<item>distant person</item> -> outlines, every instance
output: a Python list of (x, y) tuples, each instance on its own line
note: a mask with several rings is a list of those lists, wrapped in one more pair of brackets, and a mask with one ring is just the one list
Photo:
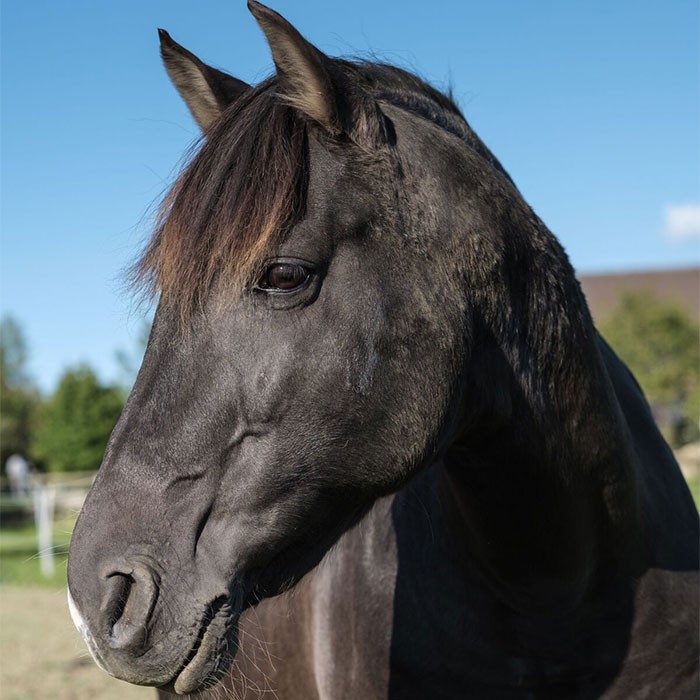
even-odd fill
[(28, 496), (30, 491), (30, 464), (21, 454), (13, 454), (6, 460), (6, 472), (10, 485), (11, 493), (16, 497)]

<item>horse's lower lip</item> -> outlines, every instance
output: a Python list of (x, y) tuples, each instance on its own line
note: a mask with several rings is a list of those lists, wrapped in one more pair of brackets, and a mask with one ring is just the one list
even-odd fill
[(203, 621), (198, 636), (183, 665), (169, 682), (160, 687), (164, 690), (184, 695), (196, 692), (206, 686), (211, 686), (217, 681), (228, 666), (233, 654), (223, 652), (229, 647), (225, 639), (228, 625), (229, 612), (224, 611), (221, 606), (210, 619)]

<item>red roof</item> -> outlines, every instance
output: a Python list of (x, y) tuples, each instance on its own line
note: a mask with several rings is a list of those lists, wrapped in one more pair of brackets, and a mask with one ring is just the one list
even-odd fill
[(620, 291), (648, 291), (665, 300), (676, 302), (697, 318), (700, 313), (700, 267), (594, 275), (583, 275), (579, 277), (593, 317), (597, 322), (602, 320), (615, 309)]

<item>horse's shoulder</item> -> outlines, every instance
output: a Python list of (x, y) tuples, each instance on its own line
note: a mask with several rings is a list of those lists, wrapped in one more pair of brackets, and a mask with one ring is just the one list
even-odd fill
[(699, 632), (698, 571), (673, 571), (658, 569), (648, 569), (639, 581), (635, 599), (635, 612), (627, 654), (620, 673), (604, 695), (604, 700), (620, 700), (630, 698), (672, 698), (680, 700), (696, 700), (699, 686), (698, 659), (700, 655)]

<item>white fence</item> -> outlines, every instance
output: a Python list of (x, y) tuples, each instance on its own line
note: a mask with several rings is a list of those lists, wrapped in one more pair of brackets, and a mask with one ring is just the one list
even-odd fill
[(32, 510), (37, 534), (37, 550), (42, 576), (51, 577), (55, 572), (53, 537), (54, 516), (58, 513), (77, 513), (80, 509), (89, 489), (95, 478), (97, 472), (75, 472), (74, 473), (43, 475), (34, 475), (31, 482), (29, 496), (8, 497), (4, 500), (21, 510)]

